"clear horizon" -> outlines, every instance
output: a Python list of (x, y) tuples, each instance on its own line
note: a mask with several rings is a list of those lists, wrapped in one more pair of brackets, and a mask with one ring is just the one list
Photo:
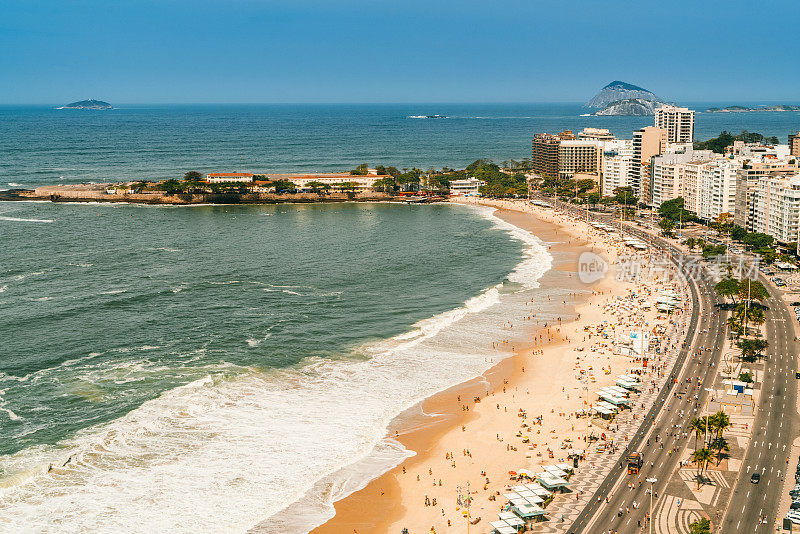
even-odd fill
[[(760, 10), (741, 0), (726, 3), (724, 11), (682, 0), (665, 5), (616, 0), (602, 4), (581, 0), (569, 7), (509, 0), (489, 5), (475, 0), (430, 2), (411, 0), (400, 5), (362, 0), (195, 0), (119, 2), (37, 0), (0, 8), (0, 66), (7, 78), (0, 88), (0, 103), (7, 105), (52, 105), (90, 98), (116, 103), (188, 104), (311, 103), (583, 103), (610, 81), (619, 79), (649, 89), (665, 100), (679, 102), (797, 102), (800, 73), (788, 66), (796, 63), (798, 4), (782, 1)], [(769, 43), (768, 49), (751, 43)], [(747, 34), (747, 40), (730, 37)]]

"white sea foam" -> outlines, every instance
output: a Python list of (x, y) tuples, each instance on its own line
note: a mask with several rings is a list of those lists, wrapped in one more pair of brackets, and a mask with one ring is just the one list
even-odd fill
[[(38, 447), (0, 458), (0, 472), (8, 474), (0, 484), (0, 532), (56, 530), (64, 531), (189, 532), (243, 532), (257, 524), (262, 532), (301, 532), (331, 516), (333, 501), (353, 491), (410, 454), (385, 437), (390, 420), (426, 397), (479, 375), (507, 354), (492, 351), (491, 340), (510, 336), (501, 326), (523, 299), (497, 285), (466, 301), (462, 306), (417, 323), (409, 333), (360, 348), (352, 359), (334, 360), (310, 358), (297, 368), (285, 370), (235, 370), (225, 363), (203, 370), (209, 375), (165, 393), (112, 422), (85, 430), (55, 447)], [(497, 221), (497, 225), (526, 243), (526, 257), (508, 277), (523, 287), (532, 288), (550, 265), (550, 256), (540, 242)], [(80, 382), (141, 380), (160, 369), (158, 363), (132, 359), (109, 368), (93, 368), (80, 373)], [(273, 530), (267, 518), (280, 522), (291, 502), (313, 503), (296, 507), (294, 529)], [(48, 473), (47, 465), (61, 466), (69, 456), (73, 461)]]
[(44, 223), (50, 223), (54, 222), (54, 219), (41, 219), (23, 218), (4, 216), (0, 216), (0, 220), (16, 222), (21, 222)]

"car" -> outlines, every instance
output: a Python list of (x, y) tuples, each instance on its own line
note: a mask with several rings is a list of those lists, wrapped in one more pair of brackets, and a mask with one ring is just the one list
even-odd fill
[(791, 303), (792, 306), (800, 306), (800, 302), (796, 301)]
[(760, 481), (760, 474), (756, 472), (752, 474), (750, 478), (750, 482), (754, 484), (758, 484)]

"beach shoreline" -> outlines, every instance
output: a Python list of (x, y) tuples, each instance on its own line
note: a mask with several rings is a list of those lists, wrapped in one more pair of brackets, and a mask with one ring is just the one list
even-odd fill
[[(365, 487), (334, 503), (336, 516), (312, 531), (316, 534), (344, 532), (388, 532), (405, 527), (413, 504), (408, 501), (414, 492), (409, 491), (407, 474), (421, 469), (435, 461), (435, 456), (439, 455), (445, 442), (457, 441), (461, 434), (472, 434), (472, 426), (486, 414), (485, 404), (467, 403), (473, 410), (463, 411), (464, 399), (480, 397), (484, 399), (502, 395), (512, 388), (531, 388), (530, 378), (553, 363), (552, 355), (567, 349), (559, 332), (551, 331), (549, 337), (560, 337), (544, 343), (535, 342), (516, 348), (512, 356), (498, 363), (481, 376), (424, 399), (415, 410), (418, 414), (431, 413), (440, 414), (436, 422), (415, 429), (406, 416), (394, 419), (390, 436), (415, 454), (396, 467), (369, 482)], [(581, 229), (570, 223), (536, 213), (522, 213), (516, 206), (495, 202), (475, 202), (499, 209), (493, 214), (503, 220), (538, 236), (549, 245), (550, 250), (561, 256), (561, 265), (556, 265), (539, 279), (543, 286), (563, 284), (565, 279), (574, 283), (577, 276), (577, 260), (579, 252), (593, 246), (585, 239), (581, 239)], [(608, 282), (602, 281), (590, 292), (590, 286), (583, 286), (585, 293), (579, 293), (561, 309), (562, 316), (574, 318), (580, 315), (592, 302), (602, 298)], [(441, 524), (434, 527), (456, 532), (460, 531), (450, 513), (452, 530)], [(411, 533), (429, 531), (421, 527), (413, 528), (408, 524)], [(472, 452), (463, 448), (461, 456), (472, 459)], [(545, 329), (541, 327), (528, 333), (532, 338)], [(455, 492), (445, 496), (449, 504), (456, 499)], [(533, 351), (549, 353), (549, 357), (533, 355)], [(577, 325), (565, 321), (562, 325)], [(421, 422), (419, 417), (410, 421)], [(400, 428), (403, 420), (407, 426)], [(597, 250), (601, 254), (610, 252)], [(525, 373), (526, 364), (530, 369)]]

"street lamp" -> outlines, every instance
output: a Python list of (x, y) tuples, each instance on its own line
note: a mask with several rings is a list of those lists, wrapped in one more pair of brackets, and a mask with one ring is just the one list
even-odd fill
[(709, 409), (709, 405), (712, 398), (711, 394), (715, 390), (712, 388), (704, 388), (704, 390), (710, 393), (710, 394), (707, 400), (706, 413), (707, 411), (706, 418), (705, 447), (708, 448), (708, 428), (710, 416)]
[(649, 526), (649, 534), (652, 534), (653, 516), (653, 486), (657, 481), (657, 479), (653, 477), (654, 478), (647, 478), (646, 480), (650, 485), (650, 505)]

